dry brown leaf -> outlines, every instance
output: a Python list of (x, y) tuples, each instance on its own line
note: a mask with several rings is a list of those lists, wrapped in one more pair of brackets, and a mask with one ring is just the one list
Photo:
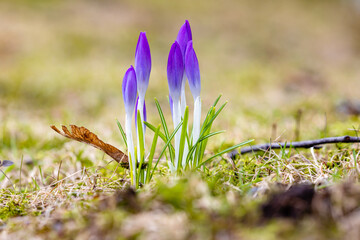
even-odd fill
[(128, 156), (123, 152), (117, 148), (111, 145), (104, 142), (98, 138), (96, 134), (92, 133), (91, 131), (84, 127), (79, 127), (75, 125), (70, 125), (71, 129), (71, 133), (67, 128), (67, 127), (63, 125), (62, 128), (63, 132), (62, 132), (57, 128), (53, 125), (52, 124), (51, 128), (58, 133), (63, 136), (74, 140), (88, 144), (96, 148), (101, 150), (111, 157), (116, 161), (121, 164), (121, 166), (125, 168), (129, 168), (129, 165)]

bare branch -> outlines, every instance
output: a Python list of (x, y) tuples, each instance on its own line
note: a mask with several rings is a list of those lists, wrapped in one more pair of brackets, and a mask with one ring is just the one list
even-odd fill
[[(360, 142), (360, 137), (343, 136), (339, 137), (331, 137), (313, 140), (301, 141), (286, 143), (270, 143), (255, 145), (249, 147), (245, 147), (240, 150), (240, 154), (245, 154), (253, 152), (262, 151), (266, 151), (270, 149), (293, 148), (309, 148), (313, 147), (318, 149), (322, 147), (323, 146), (319, 146), (324, 144), (343, 143), (355, 143)], [(234, 156), (239, 153), (237, 152), (233, 152), (230, 156)]]

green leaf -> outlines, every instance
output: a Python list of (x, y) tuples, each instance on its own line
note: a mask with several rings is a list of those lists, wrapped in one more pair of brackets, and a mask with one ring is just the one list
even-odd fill
[(166, 122), (163, 112), (159, 103), (157, 99), (155, 97), (155, 103), (158, 110), (158, 111), (162, 125), (162, 127), (163, 127), (166, 138), (168, 139), (169, 135), (169, 133)]
[[(211, 128), (211, 126), (213, 122), (224, 108), (227, 104), (227, 102), (225, 102), (211, 117), (211, 118), (207, 124), (206, 124), (202, 130), (205, 131), (209, 128)], [(213, 108), (214, 110), (216, 109), (214, 108)]]
[[(147, 167), (147, 171), (146, 178), (147, 178), (146, 183), (149, 183), (151, 179), (150, 176), (150, 171), (152, 167), (153, 158), (155, 153), (157, 142), (157, 141), (159, 134), (161, 125), (159, 123), (159, 125), (156, 129), (152, 143), (150, 153)], [(155, 168), (152, 170), (155, 171)]]
[(215, 107), (219, 101), (222, 96), (221, 93), (214, 102), (212, 106), (213, 107)]
[(152, 178), (152, 177), (157, 166), (159, 161), (164, 153), (165, 153), (166, 148), (167, 148), (171, 141), (174, 137), (176, 133), (180, 128), (182, 125), (183, 121), (181, 121), (178, 126), (177, 126), (169, 137), (169, 138), (162, 150), (154, 167), (150, 178)]
[(218, 153), (204, 161), (197, 166), (197, 168), (198, 168), (207, 163), (216, 157), (233, 150), (239, 147), (247, 144), (255, 140), (252, 140), (254, 139), (250, 140), (249, 140), (238, 144), (228, 148)]
[(185, 144), (185, 143), (187, 132), (188, 117), (189, 113), (188, 107), (187, 105), (184, 114), (182, 129), (180, 139), (179, 149), (178, 164), (177, 168), (178, 170), (181, 169), (182, 164), (182, 160)]
[[(215, 108), (213, 107), (210, 112), (209, 117), (206, 123), (203, 124), (204, 128), (202, 130), (200, 137), (205, 136), (210, 133), (212, 124), (215, 118), (213, 118), (213, 117), (215, 113)], [(207, 142), (207, 138), (206, 140), (201, 142), (195, 153), (195, 158), (194, 158), (196, 162), (195, 164), (196, 166), (199, 164), (203, 157), (206, 148)]]
[(191, 147), (187, 156), (187, 161), (189, 161), (190, 160), (193, 153), (197, 148), (200, 144), (200, 143), (206, 139), (207, 139), (215, 135), (225, 132), (225, 131), (221, 130), (223, 131), (220, 131), (214, 132), (204, 136), (200, 137), (195, 144)]
[[(157, 128), (151, 124), (147, 122), (144, 122), (145, 125), (151, 130), (155, 133)], [(165, 143), (167, 142), (167, 138), (163, 133), (159, 131), (159, 136), (164, 142)], [(169, 147), (171, 147), (172, 151), (173, 153), (174, 151), (174, 149), (172, 145), (170, 143)]]
[(138, 139), (140, 151), (140, 161), (139, 165), (138, 170), (136, 181), (136, 186), (138, 187), (140, 179), (142, 168), (143, 170), (142, 165), (144, 162), (145, 155), (144, 142), (143, 126), (141, 118), (140, 110), (138, 110), (137, 115), (137, 121)]
[(117, 120), (119, 119), (116, 119), (118, 127), (120, 131), (124, 142), (126, 146), (126, 148), (128, 148), (127, 144), (127, 140), (126, 135), (119, 121)]
[[(156, 106), (157, 107), (161, 122), (162, 126), (163, 127), (166, 138), (167, 141), (169, 137), (169, 133), (165, 118), (163, 112), (159, 103), (157, 99), (158, 98), (155, 98), (155, 102)], [(175, 158), (175, 154), (171, 147), (169, 147), (170, 160), (174, 162)]]

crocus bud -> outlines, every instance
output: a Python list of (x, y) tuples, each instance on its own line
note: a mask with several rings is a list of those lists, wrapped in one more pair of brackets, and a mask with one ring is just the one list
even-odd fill
[(135, 69), (137, 80), (137, 88), (139, 95), (144, 96), (146, 91), (148, 87), (151, 68), (151, 57), (149, 44), (145, 32), (141, 32), (137, 43), (135, 54)]
[[(137, 115), (138, 109), (139, 97), (137, 97), (135, 108), (135, 124), (137, 127)], [(144, 115), (144, 119), (141, 120), (145, 121), (147, 120), (146, 107), (145, 100), (144, 102), (143, 109), (144, 113), (143, 111)], [(144, 126), (145, 128), (145, 125)]]
[(125, 108), (126, 114), (127, 114), (131, 116), (134, 110), (137, 94), (137, 84), (135, 71), (132, 65), (126, 72), (123, 79), (122, 86), (123, 97)]
[(189, 22), (188, 20), (185, 20), (185, 22), (180, 29), (178, 33), (178, 35), (176, 41), (179, 43), (181, 50), (183, 58), (184, 60), (186, 48), (187, 47), (187, 43), (191, 40), (192, 40), (192, 34)]
[(190, 89), (195, 100), (200, 94), (201, 86), (200, 76), (200, 73), (198, 61), (196, 54), (193, 48), (193, 44), (190, 40), (187, 45), (185, 57), (185, 69), (187, 78), (188, 78)]
[(168, 59), (167, 70), (167, 75), (169, 88), (170, 96), (171, 96), (173, 101), (179, 101), (180, 99), (182, 82), (183, 78), (184, 70), (184, 66), (182, 54), (180, 47), (178, 43), (179, 42), (174, 42), (171, 47)]

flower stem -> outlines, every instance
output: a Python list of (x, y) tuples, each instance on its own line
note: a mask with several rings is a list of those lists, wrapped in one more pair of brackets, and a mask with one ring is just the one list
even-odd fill
[[(141, 118), (136, 120), (140, 121), (139, 120), (141, 121), (142, 130), (144, 135), (144, 122), (143, 124), (144, 118), (144, 108), (143, 110), (144, 102), (144, 96), (141, 96), (139, 93), (138, 110), (139, 112), (140, 110), (140, 117)], [(137, 126), (134, 127), (136, 127), (137, 141), (137, 159), (141, 159), (140, 149), (139, 135)], [(143, 145), (145, 149), (145, 137), (144, 140)], [(136, 115), (139, 113), (135, 113)]]
[[(184, 117), (184, 113), (187, 105), (186, 104), (185, 83), (186, 85), (186, 74), (184, 74), (183, 77), (181, 89), (181, 115), (183, 119)], [(187, 138), (185, 139), (186, 143), (184, 148), (184, 152), (182, 160), (182, 166), (185, 167), (186, 163), (186, 157), (188, 153), (189, 149), (188, 150), (188, 145)], [(187, 130), (186, 133), (188, 133), (188, 129), (185, 130)]]
[[(174, 106), (173, 113), (174, 116), (173, 121), (174, 125), (174, 129), (178, 126), (181, 121), (181, 114), (180, 99), (176, 99), (173, 103), (173, 108)], [(175, 134), (175, 164), (174, 164), (177, 171), (177, 169), (179, 158), (179, 149), (180, 143), (181, 131), (177, 131)]]
[(193, 132), (193, 144), (195, 144), (199, 137), (200, 133), (200, 129), (201, 113), (201, 99), (199, 95), (195, 100), (194, 105), (194, 109)]
[(130, 169), (131, 181), (134, 186), (134, 184), (136, 180), (136, 159), (134, 151), (134, 147), (132, 133), (132, 129), (131, 124), (132, 118), (130, 114), (126, 114), (125, 128), (126, 132), (128, 148), (128, 152)]
[(184, 117), (184, 114), (186, 106), (186, 102), (185, 87), (186, 79), (186, 75), (184, 74), (183, 76), (181, 88), (181, 116)]

